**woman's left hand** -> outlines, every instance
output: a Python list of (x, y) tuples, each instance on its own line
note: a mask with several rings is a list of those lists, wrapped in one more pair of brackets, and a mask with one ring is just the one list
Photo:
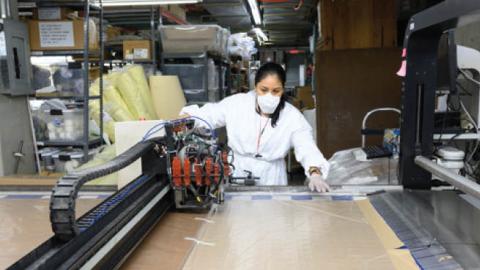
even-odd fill
[(311, 191), (326, 192), (330, 191), (330, 187), (324, 180), (322, 176), (322, 175), (314, 173), (309, 178), (309, 180), (308, 185)]

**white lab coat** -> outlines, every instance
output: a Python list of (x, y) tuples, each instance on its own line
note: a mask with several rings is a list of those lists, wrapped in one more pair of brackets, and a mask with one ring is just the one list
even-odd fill
[[(234, 151), (234, 163), (235, 168), (234, 175), (240, 177), (245, 176), (245, 170), (252, 172), (254, 177), (261, 177), (257, 185), (287, 185), (287, 178), (285, 158), (290, 148), (294, 147), (296, 159), (302, 164), (308, 177), (308, 169), (313, 166), (321, 169), (324, 178), (328, 176), (329, 164), (318, 148), (312, 137), (312, 129), (300, 111), (287, 102), (281, 113), (276, 127), (272, 128), (270, 121), (267, 125), (260, 140), (259, 149), (257, 154), (257, 140), (262, 128), (260, 125), (266, 123), (267, 119), (259, 115), (256, 111), (256, 95), (253, 90), (248, 93), (243, 93), (230, 96), (218, 103), (209, 103), (200, 108), (195, 105), (183, 108), (181, 114), (187, 114), (201, 118), (207, 121), (216, 128), (226, 126), (229, 147)], [(262, 157), (255, 157), (258, 153)], [(203, 123), (197, 121), (199, 125)]]

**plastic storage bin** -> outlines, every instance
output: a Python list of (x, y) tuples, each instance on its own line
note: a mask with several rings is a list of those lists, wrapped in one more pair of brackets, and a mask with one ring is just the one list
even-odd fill
[(160, 30), (162, 41), (162, 45), (164, 53), (192, 53), (210, 51), (221, 53), (222, 51), (222, 41), (224, 33), (223, 29), (217, 25), (190, 25), (186, 26), (170, 25), (160, 26)]
[(53, 76), (53, 82), (56, 90), (60, 92), (67, 93), (74, 95), (82, 95), (84, 91), (84, 70), (79, 68), (74, 68), (70, 69), (67, 67), (61, 66), (54, 72)]
[(70, 172), (74, 170), (84, 163), (83, 159), (84, 155), (83, 151), (79, 149), (72, 149), (74, 150), (69, 150), (58, 152), (52, 155), (54, 161), (55, 167), (55, 171), (58, 172)]
[(208, 92), (203, 89), (185, 89), (184, 92), (186, 99), (188, 103), (197, 102), (208, 102), (209, 100), (209, 96)]
[(80, 140), (83, 135), (83, 109), (75, 108), (77, 109), (57, 110), (49, 110), (45, 111), (48, 132), (48, 136), (50, 141), (71, 141)]
[(218, 88), (214, 89), (209, 89), (208, 92), (208, 101), (211, 102), (216, 102), (220, 101), (221, 98), (220, 93), (220, 89)]
[(205, 88), (204, 84), (205, 78), (204, 73), (205, 65), (195, 64), (165, 64), (162, 71), (164, 75), (175, 75), (179, 78), (181, 85), (183, 89), (201, 89)]
[(55, 171), (55, 162), (53, 156), (61, 152), (58, 148), (44, 148), (40, 150), (39, 151), (40, 164), (43, 170), (53, 172)]
[(227, 57), (228, 59), (228, 41), (231, 34), (229, 30), (224, 28), (222, 30), (221, 48), (221, 55)]

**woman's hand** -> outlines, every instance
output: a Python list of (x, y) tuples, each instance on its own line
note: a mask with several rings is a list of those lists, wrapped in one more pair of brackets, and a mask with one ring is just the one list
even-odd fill
[(309, 178), (308, 185), (311, 191), (325, 192), (331, 191), (330, 190), (330, 188), (328, 184), (326, 183), (321, 175), (317, 173), (313, 173)]

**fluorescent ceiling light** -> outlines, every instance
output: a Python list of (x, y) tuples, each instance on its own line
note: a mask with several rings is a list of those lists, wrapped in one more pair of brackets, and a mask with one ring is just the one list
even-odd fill
[(268, 41), (268, 38), (261, 28), (255, 28), (253, 29), (257, 36), (258, 37), (264, 42)]
[[(201, 0), (155, 0), (157, 1), (151, 0), (138, 0), (134, 1), (130, 0), (103, 0), (101, 4), (105, 7), (114, 6), (143, 6), (160, 5), (181, 4), (188, 4), (199, 3), (203, 1)], [(100, 5), (99, 0), (96, 0), (96, 5)]]
[(261, 18), (259, 9), (258, 5), (257, 0), (248, 0), (249, 5), (251, 10), (255, 25), (260, 25), (261, 23)]

